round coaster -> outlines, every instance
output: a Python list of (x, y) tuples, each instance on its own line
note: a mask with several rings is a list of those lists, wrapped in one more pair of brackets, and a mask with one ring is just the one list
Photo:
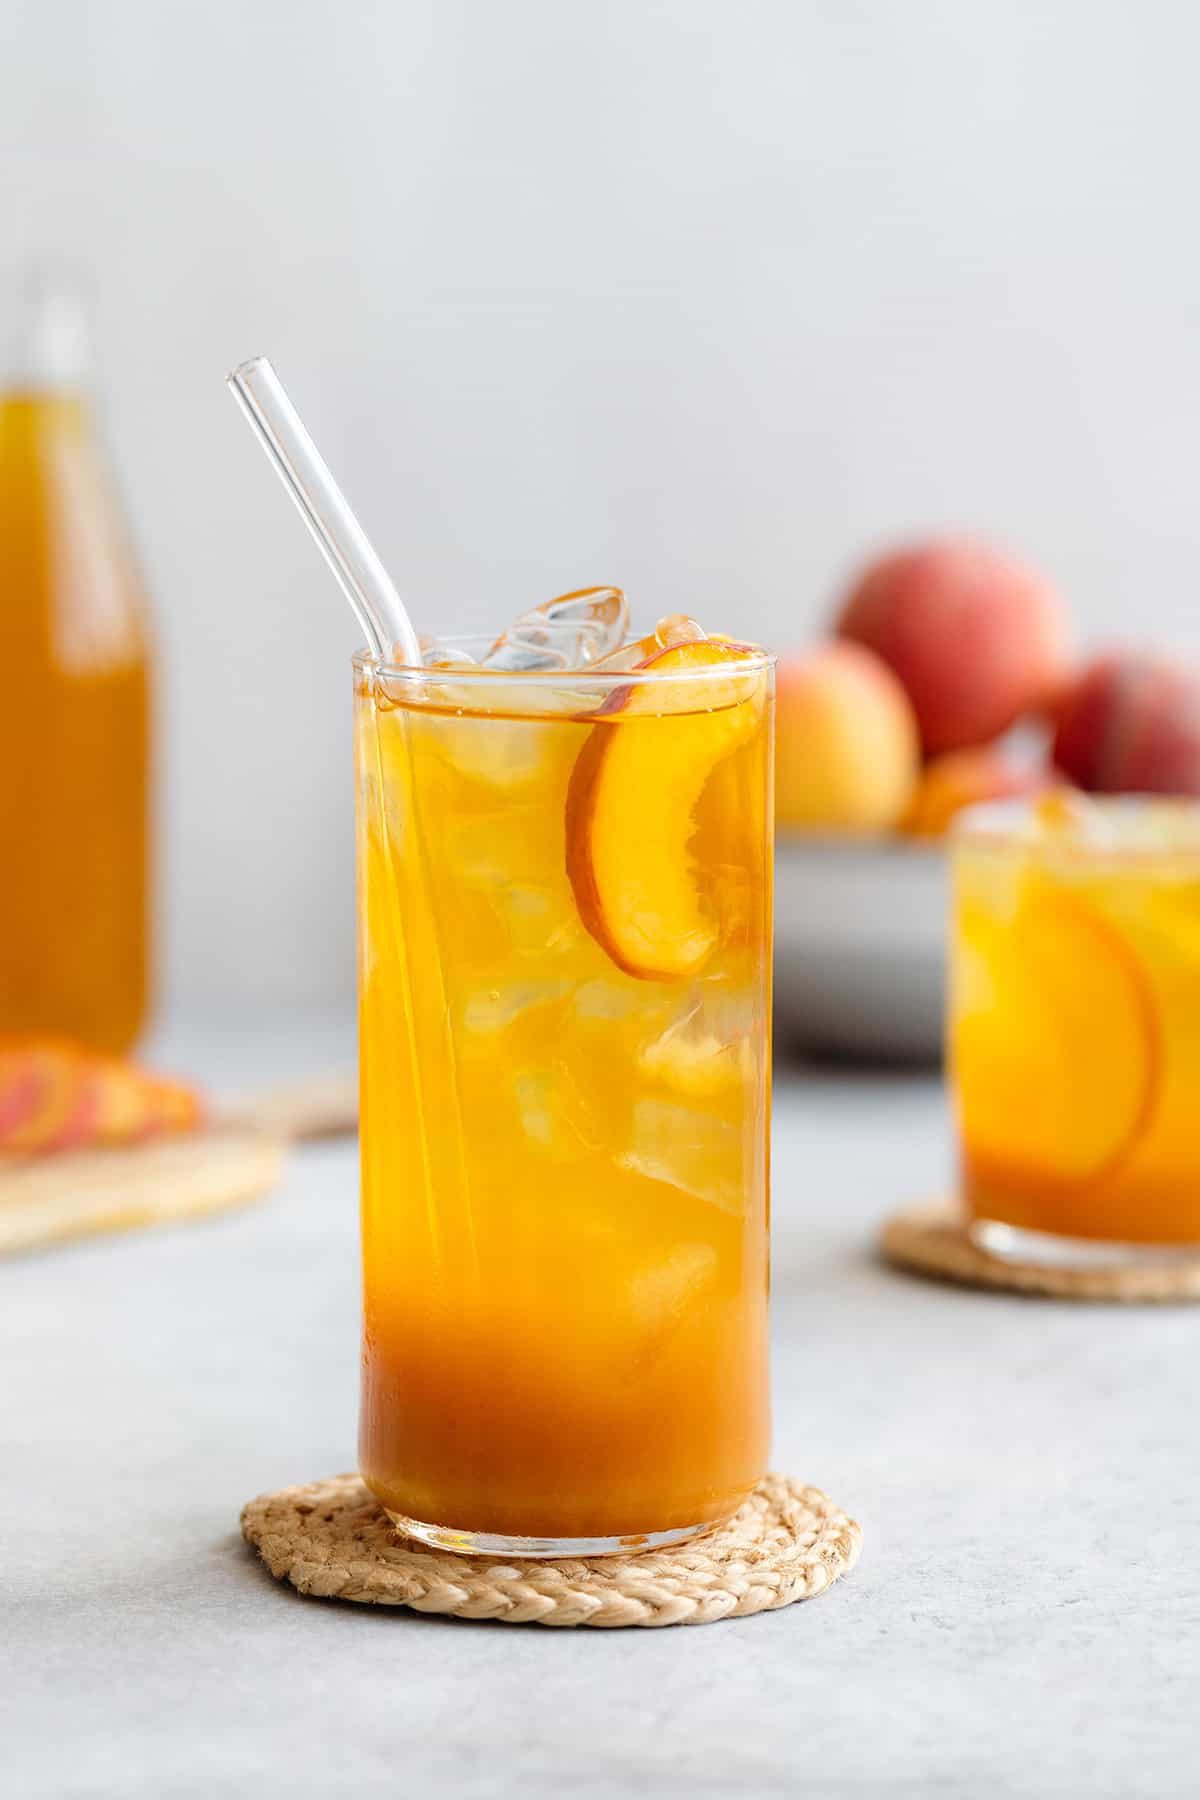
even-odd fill
[(357, 1078), (353, 1072), (325, 1074), (292, 1081), (246, 1096), (222, 1111), (220, 1122), (236, 1128), (256, 1130), (287, 1139), (317, 1139), (356, 1134), (358, 1118)]
[(856, 1562), (861, 1545), (861, 1530), (821, 1490), (769, 1473), (731, 1521), (702, 1537), (666, 1550), (589, 1560), (498, 1562), (437, 1551), (401, 1537), (357, 1475), (346, 1474), (260, 1496), (242, 1508), (241, 1530), (277, 1579), (286, 1579), (303, 1594), (500, 1622), (602, 1627), (696, 1624), (778, 1608), (820, 1593)]
[(1077, 1300), (1144, 1303), (1200, 1300), (1200, 1255), (1177, 1254), (1160, 1261), (1123, 1266), (1079, 1268), (1049, 1266), (997, 1257), (974, 1244), (956, 1204), (943, 1200), (907, 1208), (888, 1219), (881, 1233), (880, 1247), (885, 1260), (911, 1271), (964, 1284), (1019, 1293)]
[(280, 1174), (285, 1157), (284, 1143), (257, 1132), (211, 1131), (161, 1139), (143, 1145), (66, 1153), (0, 1165), (0, 1254), (25, 1251), (80, 1236), (189, 1217), (252, 1201), (271, 1187)]

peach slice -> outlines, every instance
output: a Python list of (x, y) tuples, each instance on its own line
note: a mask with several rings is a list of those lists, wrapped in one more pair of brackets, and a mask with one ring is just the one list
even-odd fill
[(150, 1113), (149, 1133), (182, 1133), (194, 1130), (204, 1123), (204, 1104), (197, 1091), (183, 1082), (160, 1076), (145, 1077)]
[(1030, 898), (1007, 928), (980, 907), (964, 904), (954, 958), (951, 1045), (964, 1146), (968, 1157), (996, 1168), (1027, 1167), (1043, 1177), (1071, 1185), (1094, 1184), (1109, 1175), (1140, 1142), (1153, 1116), (1160, 1084), (1162, 1051), (1160, 1027), (1149, 985), (1131, 946), (1105, 919), (1074, 895), (1041, 893)]
[(0, 1052), (0, 1147), (8, 1136), (22, 1126), (32, 1116), (38, 1105), (42, 1087), (42, 1071), (29, 1057), (6, 1049)]
[(96, 1065), (94, 1072), (98, 1090), (96, 1110), (92, 1128), (92, 1142), (131, 1143), (147, 1137), (153, 1129), (155, 1104), (149, 1079), (141, 1070), (115, 1059), (105, 1059)]
[(103, 1056), (69, 1040), (28, 1037), (0, 1041), (0, 1155), (30, 1156), (66, 1150), (134, 1143), (148, 1137), (192, 1129), (201, 1121), (202, 1107), (198, 1096), (185, 1084), (152, 1075), (120, 1059)]
[[(671, 980), (693, 975), (705, 964), (719, 940), (721, 924), (713, 898), (699, 880), (689, 849), (697, 803), (712, 772), (750, 738), (762, 718), (762, 689), (731, 673), (739, 662), (760, 654), (750, 646), (703, 640), (676, 644), (649, 658), (641, 667), (691, 676), (678, 684), (635, 683), (613, 690), (577, 760), (569, 783), (566, 811), (567, 869), (583, 924), (621, 969), (642, 979)], [(696, 677), (711, 668), (710, 680)]]
[(4, 1105), (5, 1120), (0, 1149), (19, 1154), (40, 1150), (71, 1131), (72, 1122), (82, 1099), (82, 1058), (74, 1046), (47, 1039), (6, 1045), (3, 1053), (4, 1087), (7, 1095), (24, 1094), (24, 1105)]

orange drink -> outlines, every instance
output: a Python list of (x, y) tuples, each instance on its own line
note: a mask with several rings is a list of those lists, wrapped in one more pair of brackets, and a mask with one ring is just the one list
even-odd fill
[(61, 1033), (106, 1051), (123, 1052), (137, 1036), (145, 1015), (148, 983), (147, 813), (150, 674), (144, 594), (120, 513), (115, 504), (78, 369), (64, 370), (56, 336), (43, 347), (38, 333), (63, 322), (57, 312), (46, 321), (35, 307), (23, 361), (0, 392), (0, 646), (6, 676), (0, 734), (0, 1033)]
[(383, 671), (365, 656), (356, 662), (364, 1331), (360, 1461), (365, 1480), (406, 1531), (443, 1546), (502, 1554), (586, 1554), (684, 1538), (733, 1512), (763, 1473), (768, 1447), (767, 1337), (772, 665), (763, 653), (709, 639), (653, 652), (644, 667), (543, 674), (456, 667)]
[(1200, 1138), (1197, 1134), (1197, 1095), (1200, 1091), (1200, 808), (1186, 801), (1088, 801), (1055, 794), (1034, 803), (981, 809), (967, 816), (954, 845), (949, 1051), (960, 1135), (963, 1194), (979, 1234), (990, 1247), (1058, 1257), (1137, 1254), (1131, 1247), (1200, 1246)]

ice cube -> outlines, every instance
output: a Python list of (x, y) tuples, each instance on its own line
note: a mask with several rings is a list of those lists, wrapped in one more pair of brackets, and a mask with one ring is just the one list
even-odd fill
[(589, 667), (622, 645), (628, 629), (628, 606), (622, 590), (603, 586), (563, 595), (521, 615), (497, 640), (484, 658), (485, 666), (510, 670), (573, 669)]
[(527, 632), (516, 624), (501, 636), (484, 658), (484, 665), (491, 669), (516, 672), (564, 672), (571, 666), (568, 653), (575, 648), (574, 633), (569, 639), (544, 628)]
[(530, 1070), (518, 1074), (513, 1084), (517, 1115), (528, 1141), (556, 1160), (571, 1161), (595, 1151), (596, 1136), (587, 1103), (567, 1069), (561, 1064), (553, 1068)]
[(743, 1026), (749, 1010), (742, 1006), (739, 1020), (744, 1030), (726, 1035), (713, 1030), (698, 1006), (643, 1046), (638, 1055), (638, 1066), (647, 1077), (686, 1097), (699, 1099), (737, 1093), (752, 1078), (755, 1060)]
[[(488, 713), (464, 713), (460, 718), (438, 717), (434, 753), (460, 777), (484, 790), (520, 798), (531, 804), (539, 785), (547, 791), (537, 797), (548, 809), (544, 817), (549, 820), (551, 807), (565, 802), (566, 784), (578, 745), (572, 734), (561, 735), (550, 728), (559, 695), (548, 691), (539, 693), (539, 713), (528, 717), (504, 716), (506, 706), (517, 712), (521, 702), (499, 681), (488, 685), (484, 698), (492, 710)], [(480, 703), (477, 691), (468, 698)], [(503, 822), (497, 819), (496, 826), (503, 833)]]
[(648, 661), (663, 650), (683, 643), (702, 641), (708, 636), (697, 621), (684, 614), (673, 614), (660, 619), (651, 634), (620, 646), (599, 660), (599, 666), (605, 669), (631, 669)]
[(599, 978), (590, 980), (577, 987), (574, 1002), (574, 1009), (577, 1020), (585, 1024), (628, 1019), (645, 1012), (647, 1002), (643, 986), (627, 978), (622, 979), (615, 977), (611, 979)]
[(561, 1003), (571, 990), (571, 984), (564, 980), (537, 983), (531, 982), (511, 984), (503, 988), (476, 991), (468, 997), (464, 1010), (464, 1025), (469, 1032), (492, 1036), (503, 1033), (515, 1024), (526, 1022), (540, 1013)]
[(475, 658), (461, 647), (447, 643), (433, 637), (422, 637), (420, 641), (423, 665), (427, 668), (441, 670), (472, 667), (477, 666)]
[(741, 1216), (746, 1206), (745, 1147), (743, 1133), (736, 1125), (684, 1105), (658, 1100), (641, 1100), (634, 1107), (631, 1145), (615, 1158), (619, 1167), (674, 1187), (729, 1214)]
[(718, 1255), (714, 1247), (703, 1243), (684, 1243), (675, 1247), (665, 1255), (644, 1264), (630, 1279), (629, 1297), (636, 1325), (642, 1333), (651, 1334), (656, 1341), (652, 1346), (642, 1345), (642, 1350), (661, 1348), (661, 1338), (670, 1332), (705, 1293), (715, 1285), (719, 1269)]
[(588, 1020), (605, 1020), (624, 1017), (631, 1009), (631, 1002), (626, 988), (614, 982), (594, 980), (580, 986), (575, 996), (575, 1010), (578, 1018)]
[(564, 954), (582, 942), (584, 934), (564, 876), (562, 881), (540, 885), (508, 883), (504, 892), (503, 909), (510, 932), (513, 949), (519, 955), (534, 955), (544, 962)]

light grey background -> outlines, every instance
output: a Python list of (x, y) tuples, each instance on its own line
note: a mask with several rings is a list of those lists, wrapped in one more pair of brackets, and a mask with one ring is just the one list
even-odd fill
[(899, 532), (969, 525), (1020, 548), (1062, 582), (1088, 642), (1140, 633), (1186, 647), (1200, 634), (1194, 571), (1200, 552), (1200, 247), (1194, 219), (1200, 14), (1183, 0), (1058, 0), (1049, 8), (976, 0), (674, 0), (418, 0), (373, 4), (360, 0), (7, 0), (0, 12), (0, 251), (67, 248), (96, 271), (107, 421), (159, 607), (164, 658), (165, 978), (179, 1003), (348, 1002), (352, 980), (348, 675), (353, 625), (221, 385), (228, 365), (261, 349), (274, 356), (425, 627), (480, 626), (583, 582), (621, 582), (646, 618), (678, 608), (785, 648), (813, 631), (854, 562)]

